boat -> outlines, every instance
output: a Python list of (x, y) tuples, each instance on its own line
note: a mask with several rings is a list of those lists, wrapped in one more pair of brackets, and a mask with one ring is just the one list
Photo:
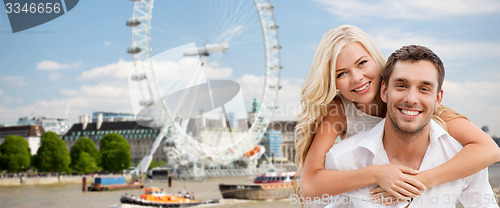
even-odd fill
[(217, 203), (219, 200), (209, 200), (203, 201), (195, 200), (194, 195), (191, 191), (191, 193), (173, 195), (166, 192), (166, 189), (161, 188), (150, 187), (152, 188), (144, 188), (145, 194), (140, 195), (140, 197), (134, 197), (133, 195), (129, 195), (125, 194), (120, 198), (120, 202), (126, 204), (140, 205), (144, 206), (165, 207), (186, 207), (198, 205), (202, 204)]
[(172, 172), (171, 168), (160, 168), (156, 167), (151, 170), (147, 172), (147, 178), (157, 180), (167, 180), (169, 177), (169, 173), (171, 173)]
[(106, 191), (110, 190), (127, 189), (139, 189), (144, 187), (144, 185), (140, 183), (141, 182), (137, 180), (129, 183), (127, 183), (125, 177), (95, 177), (93, 183), (86, 189), (89, 191)]
[(272, 169), (254, 179), (253, 184), (220, 184), (219, 189), (224, 199), (238, 199), (261, 200), (271, 200), (287, 198), (294, 193), (294, 189), (292, 183), (292, 179), (295, 172), (287, 171), (289, 172), (280, 172)]

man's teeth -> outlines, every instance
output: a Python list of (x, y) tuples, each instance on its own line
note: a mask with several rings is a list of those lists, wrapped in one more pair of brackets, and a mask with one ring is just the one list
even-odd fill
[(356, 89), (353, 90), (357, 92), (358, 92), (363, 90), (367, 88), (369, 84), (370, 83), (366, 83), (365, 85), (360, 88)]
[(419, 111), (415, 111), (403, 110), (402, 108), (401, 112), (406, 115), (413, 116), (419, 114)]

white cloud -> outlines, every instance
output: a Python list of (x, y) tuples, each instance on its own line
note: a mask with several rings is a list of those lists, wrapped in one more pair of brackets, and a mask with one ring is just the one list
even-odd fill
[(495, 115), (500, 115), (500, 107), (498, 107), (498, 103), (500, 103), (500, 95), (495, 92), (500, 92), (500, 83), (496, 82), (489, 82), (485, 81), (481, 82), (469, 82), (461, 83), (457, 82), (445, 81), (443, 85), (444, 95), (443, 104), (452, 108), (460, 113), (465, 115), (478, 126), (488, 125), (490, 130), (490, 135), (500, 136), (500, 118)]
[(58, 91), (65, 95), (70, 96), (75, 96), (80, 92), (77, 90), (72, 89), (68, 89), (62, 88), (64, 89), (61, 89)]
[[(116, 63), (114, 63), (101, 67), (97, 67), (82, 73), (78, 79), (83, 80), (94, 80), (107, 79), (120, 80), (127, 79), (129, 75), (134, 69), (133, 61), (128, 61), (120, 60)], [(190, 77), (181, 77), (186, 69), (194, 66), (194, 64), (198, 64), (194, 58), (182, 58), (179, 62), (167, 61), (153, 61), (153, 69), (154, 69), (156, 78), (160, 80), (166, 80), (177, 81), (186, 79)], [(221, 67), (215, 63), (209, 65), (205, 65), (204, 69), (206, 78), (211, 79), (224, 79), (229, 78), (232, 74), (232, 68), (226, 67)]]
[(3, 95), (3, 91), (1, 89), (0, 91), (0, 95)]
[(108, 41), (105, 41), (104, 44), (105, 46), (109, 46), (113, 44), (112, 43)]
[(445, 57), (449, 59), (460, 60), (468, 60), (472, 58), (483, 58), (487, 57), (491, 58), (493, 57), (500, 58), (500, 42), (487, 42), (452, 39), (441, 38), (435, 37), (439, 34), (407, 32), (397, 28), (392, 28), (389, 26), (383, 30), (375, 31), (370, 34), (374, 41), (375, 41), (382, 51), (387, 51), (392, 52), (404, 45), (414, 44), (426, 46), (430, 48), (442, 58)]
[(102, 98), (111, 98), (124, 97), (128, 97), (129, 93), (128, 86), (126, 85), (126, 81), (125, 79), (123, 85), (120, 86), (112, 85), (105, 83), (100, 83), (94, 86), (85, 85), (81, 86), (80, 91), (83, 95), (85, 95)]
[[(282, 87), (278, 94), (278, 98), (277, 103), (278, 107), (275, 111), (274, 116), (274, 120), (295, 120), (297, 114), (300, 110), (300, 92), (302, 87), (303, 79), (283, 78), (280, 80), (280, 84)], [(262, 76), (249, 75), (247, 74), (235, 80), (241, 85), (246, 104), (251, 103), (253, 98), (257, 97), (261, 103), (261, 99), (264, 85), (264, 77)]]
[(60, 63), (53, 61), (49, 60), (45, 60), (43, 61), (38, 63), (36, 67), (37, 67), (38, 70), (54, 70), (67, 69), (71, 69), (78, 68), (81, 64), (81, 62), (75, 62), (70, 64), (66, 63)]
[(329, 0), (315, 0), (326, 6), (324, 8), (332, 14), (338, 16), (342, 19), (361, 17), (365, 18), (378, 17), (392, 19), (405, 19), (428, 20), (432, 20), (437, 18), (461, 16), (462, 15), (479, 15), (500, 12), (500, 2), (493, 0), (480, 0), (476, 1), (464, 0), (442, 0), (438, 1), (432, 0), (410, 1), (384, 0), (373, 2), (374, 1), (351, 0), (337, 0), (333, 1)]
[(213, 64), (207, 65), (204, 67), (205, 73), (207, 79), (227, 79), (230, 77), (231, 77), (233, 69), (229, 67), (222, 67), (222, 68), (217, 64), (212, 62), (212, 63)]
[(80, 80), (98, 80), (105, 79), (122, 80), (126, 80), (128, 76), (130, 71), (133, 70), (133, 62), (131, 61), (125, 61), (121, 59), (118, 62), (106, 65), (101, 67), (97, 67), (87, 71), (85, 71), (77, 78)]
[(62, 74), (56, 73), (53, 73), (49, 74), (49, 80), (51, 81), (55, 81), (60, 79), (61, 77), (62, 79)]
[(2, 84), (7, 85), (15, 86), (17, 87), (26, 86), (27, 84), (24, 77), (16, 76), (0, 76), (0, 82), (2, 82)]
[(476, 80), (495, 80), (495, 77), (500, 78), (496, 65), (494, 61), (500, 59), (500, 42), (489, 42), (478, 40), (462, 40), (453, 38), (437, 37), (439, 34), (411, 32), (404, 31), (401, 29), (389, 26), (383, 29), (385, 30), (377, 29), (368, 33), (384, 54), (386, 58), (394, 51), (402, 46), (412, 44), (422, 45), (428, 47), (438, 54), (444, 63), (446, 69), (447, 77), (451, 75), (455, 76), (463, 77), (463, 79)]

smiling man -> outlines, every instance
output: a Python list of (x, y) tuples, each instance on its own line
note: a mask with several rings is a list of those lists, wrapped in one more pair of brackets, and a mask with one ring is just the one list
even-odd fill
[[(386, 118), (372, 129), (354, 136), (334, 146), (326, 156), (325, 168), (335, 170), (353, 170), (372, 165), (381, 165), (390, 163), (404, 165), (422, 171), (436, 167), (444, 163), (460, 151), (464, 147), (431, 119), (434, 111), (440, 104), (443, 96), (441, 88), (444, 77), (444, 67), (439, 57), (427, 47), (411, 45), (403, 47), (395, 52), (390, 56), (382, 77), (381, 98), (387, 105)], [(455, 207), (458, 200), (466, 207), (498, 207), (488, 180), (488, 171), (484, 169), (468, 177), (446, 183), (424, 190), (421, 196), (414, 198), (409, 201), (397, 201), (393, 207)], [(328, 207), (387, 207), (380, 204), (370, 197), (370, 192), (376, 185), (371, 186), (322, 200), (322, 202), (330, 203)]]

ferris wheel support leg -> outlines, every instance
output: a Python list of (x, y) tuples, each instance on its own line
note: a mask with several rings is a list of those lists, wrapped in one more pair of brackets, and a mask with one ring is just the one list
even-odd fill
[(168, 125), (164, 127), (163, 127), (160, 132), (157, 136), (153, 144), (152, 148), (148, 154), (141, 160), (139, 164), (134, 171), (135, 172), (139, 173), (143, 173), (147, 171), (152, 160), (153, 159), (153, 155), (158, 147), (160, 143), (163, 139), (165, 134), (169, 127)]

